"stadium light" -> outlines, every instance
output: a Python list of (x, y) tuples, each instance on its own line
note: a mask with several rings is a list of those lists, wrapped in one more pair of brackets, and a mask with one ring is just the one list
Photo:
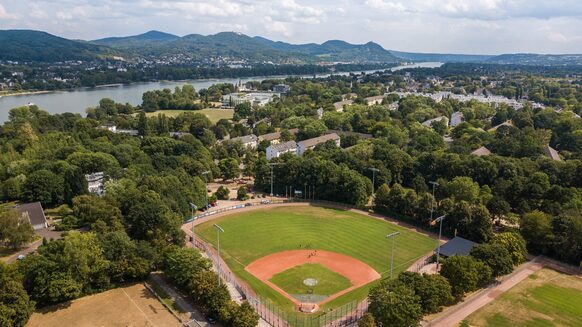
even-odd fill
[(429, 185), (430, 183), (432, 186), (432, 195), (431, 208), (431, 212), (430, 221), (432, 221), (434, 209), (434, 205), (436, 200), (435, 197), (435, 187), (440, 185), (438, 183), (434, 181), (429, 181)]
[[(274, 166), (280, 165), (284, 165), (284, 163), (271, 163), (267, 164), (269, 165), (271, 172), (271, 188), (270, 193), (271, 199), (273, 196), (273, 174)], [(271, 200), (272, 202), (272, 199)]]
[(394, 247), (395, 237), (401, 233), (399, 232), (394, 232), (392, 233), (387, 235), (386, 238), (392, 238), (392, 247), (391, 256), (390, 275), (391, 280), (393, 276), (393, 265), (394, 251)]
[(437, 258), (436, 260), (437, 268), (438, 270), (440, 255), (441, 241), (442, 225), (442, 221), (445, 219), (446, 215), (444, 215), (435, 219), (435, 222), (439, 222), (440, 223), (439, 230), (439, 242), (437, 250)]
[(208, 192), (207, 179), (207, 175), (211, 172), (209, 171), (206, 171), (202, 172), (202, 174), (204, 176), (205, 186), (205, 190), (204, 190), (206, 201), (206, 207), (204, 208), (208, 209), (209, 200), (208, 199)]
[(370, 169), (373, 173), (373, 192), (375, 195), (375, 177), (377, 172), (379, 172), (379, 169), (375, 168), (368, 168), (369, 171)]
[(218, 272), (217, 276), (218, 280), (218, 284), (220, 287), (221, 283), (220, 275), (221, 269), (220, 248), (220, 234), (221, 232), (224, 233), (224, 229), (218, 225), (216, 224), (212, 225), (216, 228), (217, 232), (217, 241), (218, 259), (217, 257), (218, 265)]

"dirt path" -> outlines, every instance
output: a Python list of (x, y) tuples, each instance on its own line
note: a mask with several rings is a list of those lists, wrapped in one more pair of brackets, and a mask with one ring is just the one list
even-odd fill
[(511, 274), (504, 277), (502, 281), (478, 292), (469, 298), (446, 310), (436, 318), (428, 322), (423, 322), (423, 326), (440, 327), (447, 327), (456, 326), (465, 318), (480, 308), (491, 302), (497, 297), (505, 292), (532, 274), (543, 268), (543, 265), (536, 258), (521, 265)]

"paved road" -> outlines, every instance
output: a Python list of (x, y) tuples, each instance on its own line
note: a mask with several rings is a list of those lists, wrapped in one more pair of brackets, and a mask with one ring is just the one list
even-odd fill
[(58, 239), (62, 238), (61, 236), (61, 232), (54, 231), (46, 229), (36, 231), (36, 234), (41, 237), (41, 239), (31, 243), (24, 248), (17, 252), (9, 256), (1, 258), (0, 259), (1, 260), (7, 263), (11, 263), (17, 260), (18, 255), (27, 255), (31, 253), (36, 251), (42, 244), (42, 238), (54, 239)]
[(153, 273), (151, 277), (174, 301), (180, 308), (183, 312), (187, 312), (190, 320), (189, 326), (196, 327), (205, 327), (210, 325), (205, 321), (205, 316), (201, 313), (181, 294), (177, 291), (170, 285), (160, 275)]
[(464, 319), (472, 313), (494, 300), (498, 296), (502, 294), (532, 274), (543, 268), (543, 264), (539, 262), (537, 257), (521, 265), (511, 274), (504, 277), (502, 281), (478, 292), (466, 300), (448, 309), (436, 318), (429, 322), (424, 322), (422, 326), (441, 327), (447, 327), (456, 326)]

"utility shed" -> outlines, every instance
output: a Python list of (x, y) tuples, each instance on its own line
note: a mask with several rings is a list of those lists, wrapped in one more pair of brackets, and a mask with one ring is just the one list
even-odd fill
[[(440, 247), (440, 255), (444, 257), (448, 257), (456, 255), (467, 256), (470, 252), (472, 248), (478, 244), (469, 240), (457, 236), (452, 239)], [(435, 253), (437, 250), (435, 248)]]

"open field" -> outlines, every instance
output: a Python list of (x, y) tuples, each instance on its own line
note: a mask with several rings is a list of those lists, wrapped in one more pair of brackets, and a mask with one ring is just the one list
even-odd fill
[(45, 308), (34, 313), (27, 324), (28, 327), (39, 326), (46, 327), (79, 326), (182, 326), (179, 322), (155, 297), (143, 284), (137, 284), (130, 286), (110, 290), (99, 294), (88, 296), (63, 304)]
[(146, 113), (146, 117), (155, 117), (159, 114), (163, 114), (169, 117), (175, 117), (185, 112), (196, 113), (201, 113), (207, 116), (213, 124), (222, 119), (232, 119), (234, 111), (233, 109), (204, 109), (200, 110), (159, 110), (154, 112), (150, 112)]
[(466, 320), (471, 326), (494, 327), (511, 327), (582, 326), (582, 278), (567, 275), (550, 269), (542, 269), (518, 284), (492, 302), (470, 315)]
[[(350, 281), (345, 277), (324, 267), (319, 264), (306, 264), (297, 266), (277, 274), (272, 277), (270, 281), (285, 291), (289, 294), (308, 294), (312, 291), (312, 294), (329, 296), (351, 286)], [(318, 283), (314, 286), (308, 286), (303, 282), (307, 278), (314, 278)]]
[[(437, 246), (437, 241), (425, 236), (388, 222), (349, 211), (312, 206), (268, 208), (233, 214), (204, 223), (196, 227), (196, 234), (214, 245), (216, 241), (216, 231), (212, 225), (216, 223), (225, 229), (225, 233), (221, 234), (221, 255), (235, 274), (245, 281), (260, 295), (267, 298), (285, 310), (294, 311), (294, 306), (291, 301), (244, 269), (257, 259), (279, 252), (303, 249), (314, 249), (333, 252), (348, 256), (363, 262), (385, 277), (389, 275), (391, 243), (384, 236), (398, 230), (401, 234), (397, 237), (394, 258), (394, 274), (404, 270), (418, 258), (428, 253)], [(376, 281), (354, 290), (323, 305), (322, 309), (334, 308), (365, 297), (369, 289)]]

